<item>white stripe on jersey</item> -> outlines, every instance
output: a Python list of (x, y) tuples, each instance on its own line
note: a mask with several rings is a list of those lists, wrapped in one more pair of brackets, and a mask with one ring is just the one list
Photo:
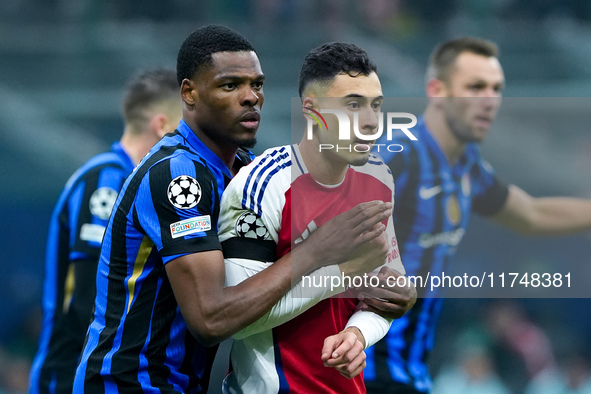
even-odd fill
[(261, 203), (265, 189), (272, 176), (281, 170), (291, 166), (290, 149), (289, 145), (278, 148), (270, 149), (253, 161), (253, 168), (248, 177), (244, 186), (242, 204), (243, 208), (247, 209), (253, 212), (258, 216), (262, 216), (262, 210)]

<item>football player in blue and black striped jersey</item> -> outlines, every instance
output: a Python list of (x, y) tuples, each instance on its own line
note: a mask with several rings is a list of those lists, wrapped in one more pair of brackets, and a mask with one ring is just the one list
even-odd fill
[(53, 213), (47, 246), (43, 300), (43, 323), (39, 346), (30, 374), (30, 393), (71, 393), (77, 362), (81, 352), (94, 303), (97, 266), (102, 238), (117, 195), (126, 178), (154, 144), (167, 133), (173, 132), (182, 115), (175, 70), (169, 69), (156, 69), (138, 73), (127, 85), (122, 103), (124, 122), (124, 131), (120, 141), (113, 144), (110, 151), (95, 156), (72, 175), (60, 196)]
[[(491, 165), (481, 158), (477, 144), (484, 139), (499, 109), (504, 82), (504, 74), (498, 58), (498, 49), (495, 43), (476, 38), (466, 37), (445, 42), (434, 50), (428, 66), (426, 92), (430, 102), (412, 132), (418, 141), (412, 141), (403, 135), (393, 140), (379, 142), (400, 144), (403, 148), (399, 153), (380, 152), (392, 171), (396, 187), (396, 202), (393, 213), (402, 259), (408, 275), (440, 275), (447, 268), (466, 230), (471, 211), (486, 216), (508, 228), (524, 234), (563, 234), (591, 229), (591, 202), (583, 199), (560, 197), (534, 198), (517, 186), (505, 184), (497, 178)], [(368, 360), (365, 376), (368, 392), (422, 393), (431, 392), (431, 379), (426, 360), (433, 347), (436, 324), (443, 301), (439, 292), (422, 291), (417, 287), (418, 298), (414, 308), (401, 318), (394, 321), (387, 336), (367, 352)]]
[(292, 266), (290, 255), (283, 256), (270, 268), (233, 287), (225, 287), (225, 269), (217, 228), (221, 196), (230, 179), (252, 156), (241, 147), (254, 145), (264, 98), (263, 88), (264, 76), (255, 50), (247, 40), (235, 31), (219, 25), (209, 25), (196, 30), (182, 43), (177, 60), (177, 75), (183, 106), (183, 118), (175, 132), (164, 137), (142, 161), (125, 183), (116, 203), (105, 233), (97, 274), (97, 291), (94, 316), (88, 331), (85, 345), (74, 383), (74, 392), (104, 393), (134, 392), (194, 393), (207, 391), (209, 376), (218, 343), (262, 316), (291, 288), (291, 275), (300, 276), (318, 267), (340, 262), (360, 244), (381, 234), (379, 222), (390, 214), (386, 204), (376, 204), (370, 209), (354, 208), (317, 231), (295, 253), (302, 264)]

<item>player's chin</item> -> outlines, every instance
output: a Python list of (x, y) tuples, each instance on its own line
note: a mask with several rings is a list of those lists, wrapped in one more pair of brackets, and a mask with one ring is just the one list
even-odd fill
[(482, 128), (478, 128), (473, 134), (471, 143), (472, 142), (479, 143), (485, 140), (486, 137), (488, 133), (488, 128), (484, 129)]
[(371, 145), (366, 148), (364, 145), (364, 149), (360, 149), (354, 148), (351, 152), (347, 152), (347, 161), (353, 166), (361, 166), (365, 164), (369, 159), (369, 154), (371, 149)]
[(239, 147), (246, 149), (251, 149), (256, 145), (257, 141), (256, 136), (256, 131), (255, 133), (247, 134), (242, 135), (239, 139), (238, 137), (235, 142), (236, 142)]
[(479, 143), (483, 141), (486, 137), (487, 136), (488, 128), (474, 127), (470, 130), (470, 131), (463, 134), (460, 139), (465, 143)]
[(355, 166), (360, 166), (364, 165), (368, 162), (369, 158), (369, 152), (365, 152), (367, 153), (357, 153), (353, 156), (351, 157), (349, 161), (348, 161), (350, 165)]

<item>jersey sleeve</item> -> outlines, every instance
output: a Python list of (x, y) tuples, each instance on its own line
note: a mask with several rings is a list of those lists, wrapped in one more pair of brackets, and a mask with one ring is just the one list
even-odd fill
[(480, 158), (477, 164), (471, 173), (472, 192), (474, 196), (473, 201), (472, 210), (484, 216), (489, 216), (498, 212), (504, 205), (508, 196), (508, 186), (497, 177), (492, 166), (484, 159)]
[(383, 317), (371, 311), (364, 311), (358, 310), (349, 319), (345, 328), (352, 327), (358, 328), (364, 337), (365, 341), (365, 349), (373, 345), (383, 338), (388, 332), (392, 322), (392, 320)]
[[(304, 312), (323, 300), (343, 292), (345, 288), (339, 280), (338, 286), (306, 286), (306, 283), (319, 283), (327, 277), (340, 277), (341, 273), (337, 265), (330, 265), (319, 269), (306, 276), (306, 282), (302, 279), (296, 284), (273, 306), (271, 310), (256, 321), (235, 334), (233, 338), (239, 340), (258, 333), (269, 330), (290, 320)], [(226, 285), (230, 286), (238, 284), (249, 277), (255, 275), (274, 263), (243, 259), (225, 258), (226, 274)]]
[(72, 230), (70, 234), (70, 260), (86, 259), (98, 260), (102, 239), (112, 210), (127, 174), (121, 167), (111, 164), (93, 168), (81, 177), (73, 188), (68, 199), (68, 214), (69, 226)]
[(183, 255), (205, 251), (221, 249), (217, 233), (217, 225), (219, 213), (219, 195), (215, 175), (203, 164), (181, 154), (154, 165), (142, 179), (136, 195), (133, 220), (150, 238), (159, 251), (164, 263)]

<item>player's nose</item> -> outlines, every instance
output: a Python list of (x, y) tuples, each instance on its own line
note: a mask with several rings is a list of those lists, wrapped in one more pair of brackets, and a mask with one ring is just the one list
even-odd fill
[(363, 108), (359, 113), (359, 127), (363, 133), (372, 133), (377, 129), (380, 124), (381, 113), (375, 110), (370, 106)]
[(262, 98), (262, 92), (257, 91), (251, 87), (250, 86), (246, 86), (243, 93), (242, 100), (242, 105), (255, 106)]

